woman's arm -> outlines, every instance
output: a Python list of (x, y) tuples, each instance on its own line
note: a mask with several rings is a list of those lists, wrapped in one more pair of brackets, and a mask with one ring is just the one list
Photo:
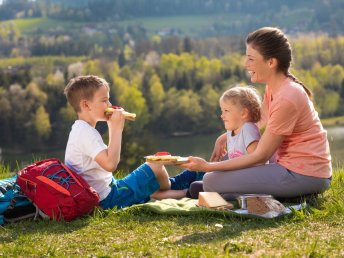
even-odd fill
[(268, 159), (272, 156), (281, 144), (285, 137), (284, 136), (276, 135), (269, 133), (269, 130), (266, 130), (257, 145), (257, 147), (252, 153), (239, 157), (229, 160), (218, 162), (207, 162), (203, 159), (195, 157), (190, 157), (190, 162), (184, 164), (180, 166), (193, 171), (202, 171), (206, 172), (217, 171), (227, 171), (241, 169), (254, 166), (265, 164)]

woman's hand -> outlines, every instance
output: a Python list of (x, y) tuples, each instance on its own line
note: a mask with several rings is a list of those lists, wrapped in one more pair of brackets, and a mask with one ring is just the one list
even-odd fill
[(189, 161), (190, 162), (179, 165), (181, 167), (185, 169), (187, 169), (191, 171), (202, 172), (206, 172), (208, 171), (209, 163), (205, 160), (199, 157), (194, 157), (190, 156), (189, 159)]
[(213, 151), (213, 152), (210, 159), (211, 162), (216, 162), (221, 161), (224, 156), (226, 153), (227, 138), (227, 134), (225, 133), (223, 134), (217, 138)]

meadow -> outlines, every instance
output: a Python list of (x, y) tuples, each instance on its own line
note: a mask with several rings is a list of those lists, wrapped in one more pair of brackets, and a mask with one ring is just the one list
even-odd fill
[[(119, 21), (113, 21), (110, 23), (125, 27), (132, 25), (137, 25), (139, 24), (147, 30), (149, 37), (164, 29), (175, 29), (177, 34), (181, 33), (191, 36), (197, 36), (205, 29), (210, 30), (214, 23), (222, 23), (225, 25), (238, 19), (239, 17), (232, 15), (231, 16), (227, 15), (222, 16), (216, 15), (197, 15), (193, 16), (181, 16), (159, 17), (147, 17), (135, 18)], [(79, 29), (85, 26), (92, 24), (92, 22), (84, 22), (66, 21), (49, 18), (32, 18), (28, 19), (17, 19), (10, 21), (2, 22), (7, 23), (13, 22), (21, 33), (30, 35), (34, 33), (45, 32), (58, 29)], [(100, 27), (109, 23), (107, 22), (96, 22), (95, 24)]]
[[(207, 214), (208, 213), (189, 216), (161, 215), (149, 212), (138, 207), (133, 207), (129, 209), (105, 211), (98, 209), (91, 215), (68, 222), (58, 222), (43, 220), (26, 220), (11, 224), (7, 224), (0, 228), (0, 256), (9, 257), (153, 257), (344, 257), (344, 251), (342, 247), (344, 220), (344, 166), (339, 169), (335, 169), (331, 188), (316, 199), (311, 200), (307, 209), (295, 212), (291, 215), (277, 219), (264, 219), (233, 217), (221, 215)], [(2, 178), (10, 176), (10, 172), (7, 166), (1, 165), (0, 170)]]
[[(255, 24), (257, 19), (268, 23), (270, 18), (258, 13), (253, 16), (249, 14), (237, 13), (225, 14), (215, 14), (193, 15), (141, 17), (134, 17), (119, 21), (111, 21), (110, 23), (124, 27), (132, 25), (140, 25), (146, 29), (148, 36), (152, 36), (160, 31), (174, 29), (176, 35), (187, 35), (190, 37), (203, 37), (205, 32), (212, 36), (226, 34), (223, 30), (229, 30), (233, 32), (239, 32), (243, 33), (252, 23)], [(96, 24), (100, 27), (109, 24), (109, 22), (89, 22), (67, 21), (59, 19), (47, 18), (29, 18), (25, 19), (16, 19), (3, 22), (4, 23), (14, 23), (21, 33), (26, 34), (42, 33), (51, 31), (62, 30), (78, 29), (91, 24)], [(301, 9), (290, 12), (287, 14), (281, 15), (280, 19), (285, 26), (296, 27), (303, 23), (307, 22), (311, 19), (312, 14), (309, 10), (301, 8)]]

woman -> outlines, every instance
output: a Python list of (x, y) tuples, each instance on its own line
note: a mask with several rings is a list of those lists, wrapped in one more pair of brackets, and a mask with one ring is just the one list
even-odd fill
[[(190, 157), (190, 162), (181, 166), (189, 170), (211, 172), (204, 175), (204, 191), (214, 191), (224, 194), (241, 194), (245, 193), (268, 194), (281, 198), (297, 197), (322, 192), (330, 186), (332, 170), (327, 134), (322, 125), (312, 103), (310, 90), (293, 76), (289, 71), (292, 58), (291, 47), (286, 36), (277, 28), (264, 27), (249, 34), (246, 40), (246, 60), (245, 67), (250, 75), (252, 83), (266, 83), (260, 126), (267, 126), (254, 152), (234, 159), (221, 161), (225, 144), (226, 135), (224, 134), (217, 139), (211, 159), (212, 162), (207, 162), (203, 159), (195, 157)], [(277, 152), (276, 163), (267, 164), (265, 163)]]

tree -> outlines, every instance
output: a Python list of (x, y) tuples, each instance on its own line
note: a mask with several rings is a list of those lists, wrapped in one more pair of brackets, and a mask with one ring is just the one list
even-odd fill
[(142, 91), (138, 89), (138, 85), (134, 84), (130, 85), (130, 83), (125, 79), (118, 76), (113, 77), (113, 84), (111, 87), (111, 95), (115, 100), (116, 105), (121, 105), (126, 111), (133, 112), (137, 114), (137, 118), (135, 124), (133, 128), (129, 125), (130, 129), (136, 132), (140, 131), (148, 121), (148, 109), (145, 98), (143, 96)]
[(160, 115), (163, 109), (165, 97), (165, 92), (162, 84), (161, 83), (160, 78), (155, 74), (153, 74), (153, 75), (149, 81), (149, 87), (148, 98), (147, 100), (149, 104), (149, 112), (154, 120), (158, 118)]
[(8, 96), (6, 90), (2, 87), (0, 87), (0, 108), (1, 112), (0, 119), (0, 141), (2, 144), (6, 144), (11, 143), (12, 139), (11, 134), (11, 130), (9, 121), (11, 112), (11, 105), (9, 99), (8, 101)]
[(326, 95), (325, 93), (322, 98), (318, 101), (321, 111), (322, 118), (323, 117), (329, 117), (335, 113), (339, 106), (340, 102), (340, 96), (337, 92), (331, 91), (326, 91)]
[(41, 138), (46, 139), (50, 136), (51, 130), (51, 126), (50, 122), (49, 115), (45, 110), (46, 109), (42, 106), (40, 106), (37, 110), (35, 114), (35, 116), (34, 125), (39, 137), (43, 137)]
[(220, 94), (214, 89), (212, 85), (208, 84), (201, 89), (200, 94), (200, 104), (203, 110), (201, 118), (199, 121), (199, 128), (201, 132), (211, 132), (220, 129), (222, 125), (219, 118), (220, 114), (219, 109), (219, 100)]
[(192, 42), (190, 38), (189, 37), (185, 37), (183, 41), (183, 52), (186, 52), (191, 53), (193, 49)]
[(54, 120), (55, 124), (54, 123), (54, 128), (52, 131), (52, 135), (51, 139), (53, 144), (56, 144), (61, 147), (64, 148), (67, 141), (70, 130), (73, 123), (77, 118), (77, 116), (73, 108), (69, 104), (65, 104), (65, 106), (62, 106), (58, 111), (54, 111), (57, 113), (56, 119)]
[(197, 132), (197, 125), (199, 125), (198, 121), (202, 115), (202, 108), (200, 104), (200, 96), (191, 90), (179, 90), (179, 91), (174, 88), (170, 88), (166, 95), (166, 99), (163, 111), (164, 116), (161, 117), (162, 121), (160, 130), (162, 130), (168, 133), (179, 131)]
[(96, 75), (102, 77), (103, 77), (102, 71), (100, 70), (99, 61), (100, 60), (88, 60), (83, 66), (83, 74), (88, 75)]

